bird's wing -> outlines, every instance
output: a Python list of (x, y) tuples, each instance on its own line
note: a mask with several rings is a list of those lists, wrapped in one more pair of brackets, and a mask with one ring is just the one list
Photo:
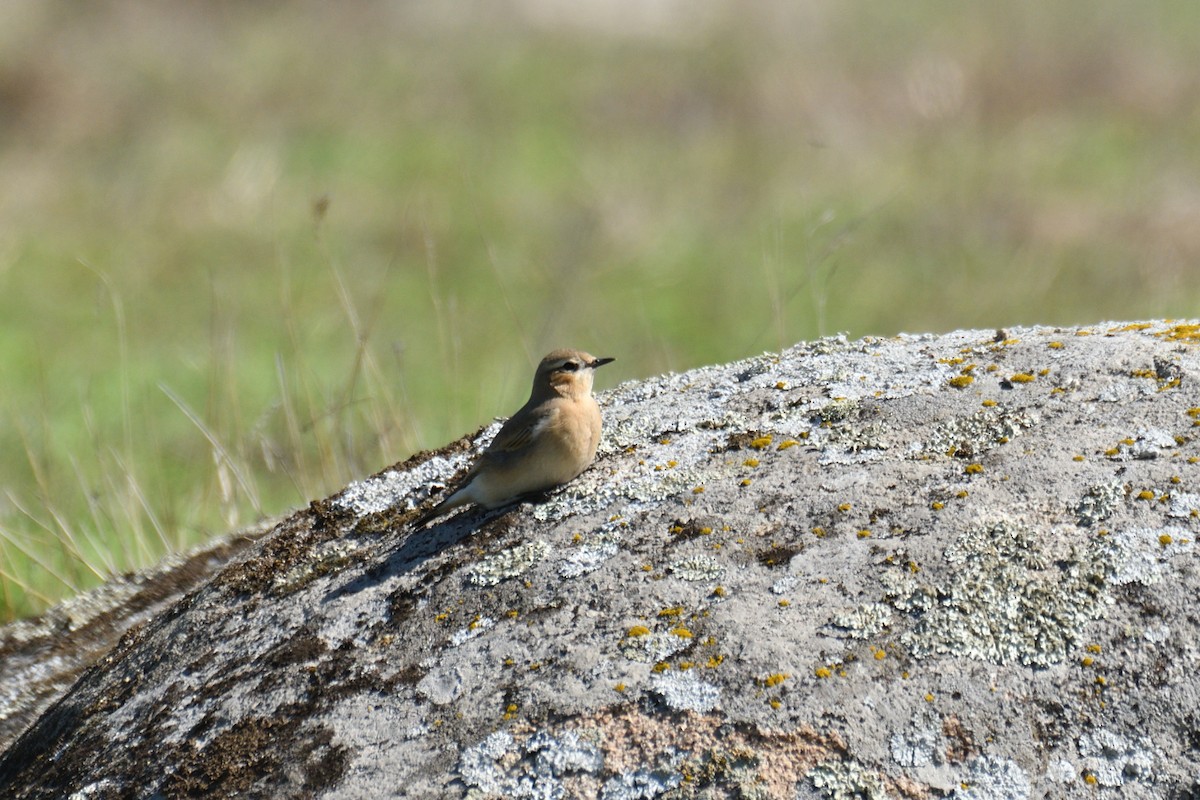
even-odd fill
[(532, 444), (539, 433), (549, 421), (554, 409), (547, 409), (545, 405), (535, 410), (522, 409), (505, 423), (485, 451), (485, 456), (491, 459), (506, 459), (524, 450)]

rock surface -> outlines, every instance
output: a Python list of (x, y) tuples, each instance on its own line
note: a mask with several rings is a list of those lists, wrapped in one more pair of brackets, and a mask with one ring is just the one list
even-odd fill
[(600, 458), (581, 478), (542, 501), (497, 514), (466, 512), (411, 535), (412, 509), (465, 465), (498, 426), (367, 479), (284, 520), (211, 579), (127, 634), (0, 756), (0, 797), (345, 797), (857, 798), (1196, 797), (1200, 792), (1200, 558), (1200, 325), (1156, 322), (809, 343), (737, 363), (623, 385), (601, 397), (606, 427)]

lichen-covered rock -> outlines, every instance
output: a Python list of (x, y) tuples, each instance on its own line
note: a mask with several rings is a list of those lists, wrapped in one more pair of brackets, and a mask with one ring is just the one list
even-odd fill
[(0, 797), (139, 796), (660, 798), (1188, 797), (1200, 792), (1200, 667), (1196, 538), (1200, 531), (1200, 325), (1161, 322), (813, 342), (746, 361), (627, 384), (601, 396), (606, 426), (599, 460), (583, 477), (538, 502), (500, 513), (465, 512), (416, 534), (408, 528), (415, 507), (462, 468), (496, 429), (375, 475), (287, 519), (223, 570), (122, 639), (0, 756)]

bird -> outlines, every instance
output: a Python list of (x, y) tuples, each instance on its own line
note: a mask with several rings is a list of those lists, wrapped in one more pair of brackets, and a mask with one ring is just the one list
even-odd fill
[(616, 360), (610, 357), (598, 358), (582, 350), (558, 349), (547, 354), (537, 366), (528, 401), (503, 424), (493, 440), (472, 465), (457, 489), (413, 522), (419, 528), (457, 507), (472, 503), (489, 510), (506, 506), (527, 495), (547, 490), (573, 480), (593, 462), (601, 433), (602, 421), (600, 409), (592, 393), (595, 369)]

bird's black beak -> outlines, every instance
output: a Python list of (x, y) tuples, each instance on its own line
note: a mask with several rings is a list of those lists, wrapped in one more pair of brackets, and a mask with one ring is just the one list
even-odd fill
[(616, 360), (615, 358), (611, 357), (607, 357), (603, 358), (598, 358), (593, 361), (589, 366), (594, 369), (604, 365), (612, 362)]

